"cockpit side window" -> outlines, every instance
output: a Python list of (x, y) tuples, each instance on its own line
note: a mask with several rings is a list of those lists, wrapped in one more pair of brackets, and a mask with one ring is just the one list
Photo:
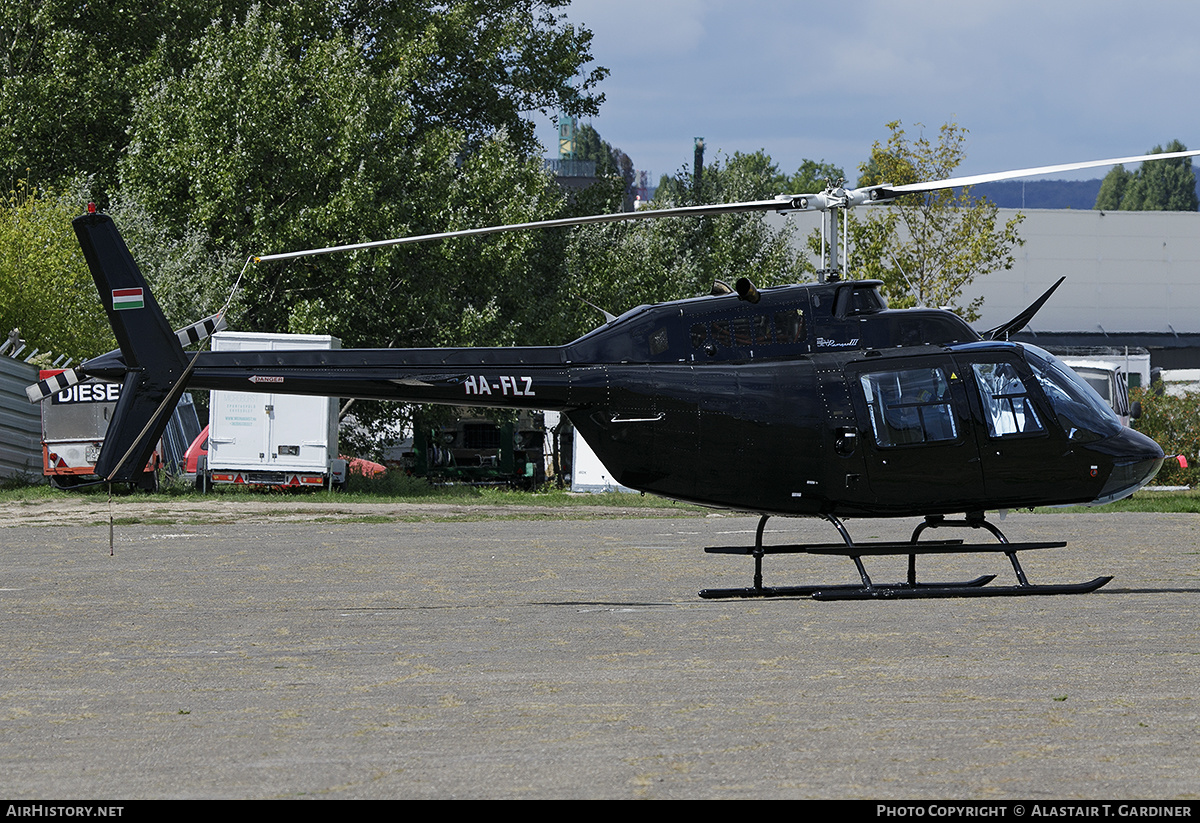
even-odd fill
[(995, 437), (1042, 433), (1044, 429), (1028, 397), (1028, 391), (1012, 363), (972, 363), (975, 381), (979, 391), (990, 436)]
[(952, 408), (950, 385), (944, 370), (936, 367), (882, 372), (866, 373), (859, 377), (869, 411), (876, 442), (881, 447), (889, 447), (955, 440), (958, 435)]

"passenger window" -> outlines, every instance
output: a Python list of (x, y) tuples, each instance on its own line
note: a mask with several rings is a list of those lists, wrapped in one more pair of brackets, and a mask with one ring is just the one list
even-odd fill
[(750, 317), (735, 317), (732, 322), (732, 327), (735, 344), (736, 346), (745, 347), (753, 345)]
[(803, 341), (806, 337), (803, 313), (799, 308), (775, 313), (774, 319), (776, 342), (789, 344)]
[(707, 325), (703, 323), (696, 323), (691, 326), (690, 333), (691, 344), (693, 348), (700, 349), (704, 347), (707, 341), (708, 335)]
[(1028, 397), (1028, 392), (1016, 371), (1015, 367), (1007, 363), (977, 363), (972, 365), (988, 425), (990, 435), (994, 437), (1043, 432), (1043, 427)]
[(957, 438), (956, 422), (952, 410), (948, 380), (941, 367), (863, 374), (860, 379), (869, 411), (876, 442), (881, 447), (888, 447), (953, 440)]
[(733, 344), (728, 320), (714, 320), (712, 324), (712, 332), (714, 340), (722, 346), (729, 347)]
[(770, 316), (766, 314), (761, 314), (753, 316), (752, 320), (754, 339), (755, 345), (762, 345), (774, 342), (772, 338)]
[(657, 355), (666, 351), (669, 346), (668, 341), (668, 337), (666, 328), (660, 328), (651, 335), (649, 341), (651, 355)]

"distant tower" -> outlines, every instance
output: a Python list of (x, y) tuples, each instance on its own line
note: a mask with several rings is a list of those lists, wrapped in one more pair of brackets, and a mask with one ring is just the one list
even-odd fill
[(696, 137), (694, 140), (694, 190), (699, 191), (702, 180), (704, 157), (704, 137)]
[(559, 160), (573, 160), (577, 158), (575, 143), (577, 127), (577, 121), (574, 116), (564, 113), (559, 113), (558, 118), (559, 148)]
[(644, 206), (649, 199), (649, 189), (648, 182), (649, 172), (644, 170), (640, 170), (636, 172), (636, 195), (639, 200)]

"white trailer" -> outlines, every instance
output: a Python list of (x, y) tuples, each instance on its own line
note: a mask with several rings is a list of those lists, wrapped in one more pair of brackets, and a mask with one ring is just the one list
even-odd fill
[[(198, 470), (200, 484), (256, 484), (290, 487), (345, 487), (348, 464), (338, 456), (338, 399), (257, 392), (234, 392), (213, 390), (211, 394), (207, 455), (204, 468)], [(328, 335), (287, 335), (223, 331), (212, 336), (213, 351), (340, 349), (341, 341)]]

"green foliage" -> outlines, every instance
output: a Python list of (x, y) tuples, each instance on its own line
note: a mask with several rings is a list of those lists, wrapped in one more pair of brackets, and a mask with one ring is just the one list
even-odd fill
[[(541, 166), (529, 113), (536, 110), (594, 116), (603, 97), (593, 90), (607, 70), (589, 66), (591, 34), (560, 16), (568, 0), (385, 0), (371, 3), (312, 0), (267, 5), (243, 0), (147, 0), (143, 4), (15, 0), (0, 7), (0, 110), (6, 112), (0, 163), (46, 181), (73, 170), (87, 171), (97, 183), (92, 196), (115, 218), (169, 318), (177, 327), (219, 308), (249, 255), (552, 217), (614, 200), (611, 185), (599, 186), (569, 206)], [(562, 275), (566, 232), (516, 234), (251, 266), (229, 321), (245, 331), (332, 332), (349, 345), (403, 346), (561, 342), (576, 323)], [(9, 274), (33, 254), (5, 253), (4, 319), (34, 332), (33, 316), (50, 320), (57, 350), (88, 357), (113, 345), (69, 225), (85, 198), (52, 217), (54, 242), (69, 251), (88, 304), (85, 313), (107, 339), (70, 341), (37, 298), (57, 312), (73, 304), (44, 258), (30, 276)], [(361, 421), (395, 417), (394, 407), (363, 403), (354, 408)], [(42, 241), (24, 218), (8, 239), (28, 246)]]
[(116, 184), (116, 163), (128, 143), (127, 130), (131, 99), (136, 90), (142, 64), (157, 50), (164, 62), (171, 63), (208, 21), (228, 8), (244, 9), (249, 3), (208, 0), (147, 0), (138, 4), (100, 0), (83, 3), (66, 0), (6, 0), (0, 7), (0, 111), (4, 112), (4, 130), (0, 132), (0, 168), (28, 172), (30, 179), (55, 183), (82, 173), (94, 177), (104, 192)]
[[(83, 360), (117, 347), (70, 222), (84, 211), (89, 198), (89, 182), (79, 179), (66, 191), (38, 191), (22, 180), (0, 205), (0, 334), (17, 326), (30, 347)], [(240, 261), (212, 254), (201, 236), (193, 232), (174, 239), (142, 208), (132, 201), (117, 200), (110, 210), (170, 322), (176, 329), (215, 312), (225, 303)]]
[[(1095, 205), (1096, 210), (1145, 210), (1196, 211), (1198, 207), (1195, 176), (1190, 157), (1144, 162), (1136, 172), (1127, 172), (1121, 164), (1111, 170), (1104, 180)], [(1166, 147), (1156, 146), (1147, 154), (1159, 154), (1186, 151), (1186, 146), (1174, 139)]]
[[(1178, 396), (1165, 394), (1160, 383), (1148, 388), (1134, 388), (1131, 393), (1131, 400), (1142, 403), (1142, 416), (1133, 423), (1134, 428), (1156, 441), (1168, 456), (1155, 482), (1161, 485), (1200, 485), (1200, 392), (1186, 392)], [(1176, 455), (1184, 455), (1189, 468), (1181, 468), (1177, 460), (1172, 458)]]
[[(238, 244), (257, 252), (295, 247), (323, 236), (336, 241), (363, 229), (362, 222), (376, 216), (355, 214), (357, 188), (391, 182), (385, 165), (405, 150), (411, 133), (411, 107), (392, 105), (397, 89), (374, 79), (357, 44), (342, 35), (295, 43), (278, 18), (254, 6), (244, 20), (227, 25), (214, 21), (192, 46), (190, 66), (176, 74), (155, 55), (148, 72), (162, 78), (136, 97), (131, 124), (133, 137), (122, 170), (122, 181), (154, 215), (180, 228), (189, 224), (201, 228), (218, 244)], [(444, 143), (428, 147), (448, 162), (449, 146)]]
[[(195, 227), (186, 227), (181, 235), (176, 235), (139, 203), (118, 192), (107, 211), (116, 222), (133, 257), (152, 288), (158, 302), (173, 328), (180, 328), (216, 312), (225, 305), (244, 260), (238, 255), (214, 250), (206, 235)], [(233, 303), (231, 314), (238, 315), (247, 295), (241, 290)]]
[(603, 140), (593, 127), (585, 124), (578, 129), (575, 142), (577, 159), (596, 162), (595, 176), (601, 179), (617, 178), (621, 181), (622, 193), (626, 208), (632, 208), (632, 192), (635, 181), (635, 171), (632, 159), (622, 151)]
[[(1019, 214), (997, 229), (997, 208), (986, 199), (972, 197), (966, 187), (905, 196), (885, 207), (866, 210), (866, 219), (850, 213), (850, 253), (847, 269), (852, 277), (880, 279), (891, 306), (901, 308), (919, 305), (949, 308), (969, 321), (977, 320), (982, 297), (961, 306), (961, 291), (979, 276), (1014, 264), (1013, 249), (1022, 243), (1016, 230), (1024, 217)], [(936, 145), (922, 132), (911, 141), (898, 120), (888, 124), (890, 135), (886, 144), (874, 143), (870, 160), (862, 165), (859, 186), (887, 183), (897, 185), (951, 178), (964, 156), (967, 130), (951, 122), (941, 127)], [(808, 240), (814, 252), (820, 254), (820, 237), (816, 233)]]
[(1115, 211), (1120, 209), (1125, 194), (1133, 175), (1125, 169), (1123, 165), (1117, 164), (1103, 179), (1094, 207), (1097, 210)]
[(820, 161), (804, 159), (796, 173), (787, 179), (784, 189), (777, 193), (799, 194), (804, 193), (817, 193), (822, 191), (830, 184), (835, 184), (845, 179), (845, 172), (839, 167)]
[[(328, 4), (335, 9), (350, 8), (344, 16), (352, 19), (354, 38), (365, 45), (368, 57), (379, 74), (400, 73), (406, 77), (402, 92), (412, 106), (420, 128), (446, 128), (464, 134), (472, 146), (503, 130), (522, 157), (539, 150), (533, 135), (534, 124), (523, 116), (533, 111), (560, 111), (577, 116), (596, 116), (604, 96), (592, 92), (609, 71), (600, 67), (589, 68), (592, 32), (566, 23), (560, 12), (571, 0), (478, 0), (450, 3), (433, 0), (387, 0), (378, 3)], [(330, 31), (349, 31), (347, 22), (336, 18)]]
[(16, 327), (28, 344), (30, 354), (34, 348), (67, 355), (79, 360), (116, 347), (93, 282), (71, 227), (71, 220), (83, 211), (87, 200), (79, 185), (72, 191), (37, 190), (23, 180), (0, 203), (0, 338)]
[[(359, 44), (377, 77), (391, 77), (422, 128), (450, 128), (477, 142), (499, 129), (507, 130), (524, 154), (534, 151), (533, 126), (523, 115), (536, 110), (594, 116), (603, 97), (591, 91), (607, 73), (602, 67), (589, 69), (591, 32), (566, 24), (558, 15), (569, 0), (479, 0), (447, 4), (433, 0), (384, 0), (370, 3), (311, 0), (262, 5), (246, 0), (150, 0), (133, 4), (111, 0), (8, 0), (0, 6), (0, 111), (5, 112), (5, 128), (0, 134), (0, 168), (29, 172), (31, 179), (51, 182), (83, 172), (96, 178), (103, 193), (117, 185), (117, 162), (137, 135), (130, 129), (135, 100), (164, 79), (187, 71), (196, 57), (194, 45), (209, 29), (253, 16), (270, 17), (297, 51), (336, 38)], [(209, 97), (220, 98), (231, 89), (219, 86), (208, 89)]]
[[(509, 64), (518, 38), (542, 42), (552, 27), (525, 14), (541, 4), (498, 2), (489, 4), (457, 4), (443, 11), (461, 25), (497, 25), (504, 32), (451, 36), (438, 12), (416, 9), (404, 17), (395, 3), (380, 6), (410, 37), (355, 39), (356, 26), (336, 27), (301, 19), (299, 10), (252, 7), (242, 20), (213, 22), (191, 46), (189, 65), (175, 73), (165, 62), (147, 73), (161, 78), (135, 98), (130, 149), (122, 165), (122, 180), (132, 195), (178, 235), (193, 229), (219, 246), (258, 254), (529, 220), (559, 214), (563, 200), (527, 149), (520, 124), (506, 128), (511, 111), (566, 92), (549, 86), (536, 99), (528, 85), (540, 70), (552, 81), (562, 66), (500, 71), (495, 82), (515, 96), (494, 110), (472, 106), (441, 118), (425, 109), (433, 103), (415, 90), (440, 59), (459, 65), (438, 48), (492, 49), (477, 59)], [(482, 345), (510, 342), (527, 330), (543, 331), (546, 303), (558, 297), (554, 283), (562, 261), (549, 253), (554, 239), (517, 234), (255, 265), (247, 272), (244, 288), (253, 298), (236, 322), (247, 330), (334, 333), (348, 345)], [(571, 66), (586, 58), (586, 52), (569, 56)], [(569, 58), (547, 53), (546, 61)]]
[[(714, 279), (730, 281), (746, 275), (758, 286), (769, 286), (801, 280), (809, 267), (792, 246), (792, 226), (775, 229), (757, 213), (698, 218), (675, 218), (583, 227), (573, 232), (567, 248), (569, 273), (578, 294), (601, 308), (617, 313), (644, 303), (660, 302), (709, 292)], [(750, 154), (739, 153), (705, 166), (698, 188), (692, 175), (685, 170), (661, 183), (651, 208), (762, 199), (779, 193), (783, 177), (769, 156), (761, 151)], [(581, 311), (576, 333), (595, 327), (600, 316)]]
[[(149, 0), (142, 4), (15, 1), (0, 8), (0, 108), (6, 115), (0, 163), (32, 168), (32, 179), (53, 179), (65, 170), (84, 169), (97, 181), (93, 196), (114, 215), (173, 322), (189, 322), (220, 305), (247, 255), (558, 216), (563, 200), (540, 169), (529, 112), (555, 110), (594, 115), (602, 98), (592, 90), (607, 71), (588, 67), (591, 34), (559, 17), (566, 0), (487, 0), (448, 4), (427, 0), (367, 3), (312, 0), (264, 5), (243, 0)], [(422, 345), (507, 342), (530, 332), (545, 337), (559, 329), (546, 315), (559, 293), (562, 235), (537, 238), (509, 236), (252, 267), (230, 320), (245, 330), (333, 332), (350, 344)]]

